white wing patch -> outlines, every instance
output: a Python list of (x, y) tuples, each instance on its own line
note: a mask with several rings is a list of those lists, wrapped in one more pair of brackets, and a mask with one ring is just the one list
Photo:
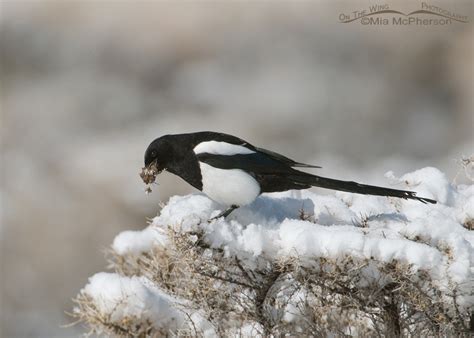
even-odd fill
[(250, 154), (256, 152), (250, 149), (249, 149), (242, 145), (237, 145), (224, 142), (214, 141), (206, 141), (208, 142), (203, 142), (199, 144), (193, 149), (196, 154), (207, 153), (217, 155), (226, 155), (245, 154)]

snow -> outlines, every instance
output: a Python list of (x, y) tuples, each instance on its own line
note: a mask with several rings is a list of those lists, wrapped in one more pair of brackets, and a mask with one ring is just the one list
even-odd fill
[[(416, 191), (420, 196), (439, 200), (438, 205), (424, 204), (417, 201), (343, 193), (322, 196), (312, 191), (293, 191), (263, 195), (251, 204), (236, 210), (226, 219), (207, 221), (221, 211), (222, 207), (202, 194), (172, 197), (146, 230), (135, 232), (128, 231), (117, 235), (113, 245), (114, 250), (121, 255), (145, 252), (156, 246), (166, 247), (166, 232), (171, 227), (182, 232), (201, 230), (204, 234), (204, 239), (212, 248), (223, 248), (225, 253), (248, 260), (257, 257), (273, 262), (297, 257), (302, 264), (309, 264), (318, 258), (342, 259), (347, 256), (383, 262), (399, 261), (415, 270), (426, 270), (437, 287), (448, 292), (451, 283), (460, 284), (460, 290), (472, 291), (474, 272), (474, 232), (465, 228), (462, 224), (474, 216), (474, 186), (450, 184), (445, 175), (435, 168), (425, 168), (397, 178), (392, 172), (386, 175), (396, 188)], [(98, 300), (101, 308), (109, 308), (125, 295), (136, 294), (135, 300), (129, 304), (131, 308), (116, 310), (119, 316), (125, 315), (125, 310), (137, 315), (145, 310), (152, 322), (163, 321), (164, 325), (180, 320), (167, 300), (158, 290), (151, 289), (139, 278), (120, 277), (114, 274), (96, 274), (84, 290)], [(464, 309), (474, 305), (474, 298), (471, 294), (458, 297), (459, 308)], [(299, 217), (301, 209), (307, 216), (304, 221)]]
[(123, 320), (134, 317), (139, 318), (144, 322), (147, 320), (156, 328), (170, 330), (178, 328), (183, 321), (182, 314), (173, 308), (169, 297), (153, 287), (152, 283), (143, 277), (129, 277), (121, 276), (115, 273), (110, 273), (100, 272), (89, 278), (89, 282), (81, 292), (91, 298), (93, 302), (101, 313), (106, 314), (111, 314), (110, 322), (120, 323)]
[(408, 186), (413, 187), (416, 192), (421, 196), (434, 199), (443, 204), (451, 205), (453, 201), (453, 191), (450, 187), (445, 174), (441, 172), (437, 169), (432, 167), (428, 167), (415, 171), (416, 172), (406, 174), (399, 178), (399, 182), (405, 182)]
[(120, 255), (128, 254), (132, 254), (138, 255), (145, 252), (150, 251), (154, 245), (160, 245), (162, 246), (166, 244), (166, 237), (164, 233), (163, 229), (155, 227), (149, 227), (141, 231), (125, 231), (119, 234), (114, 240), (112, 247), (115, 252)]

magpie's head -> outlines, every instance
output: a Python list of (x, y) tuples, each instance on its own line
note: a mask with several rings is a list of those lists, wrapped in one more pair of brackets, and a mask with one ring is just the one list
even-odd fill
[(140, 174), (141, 177), (146, 184), (150, 184), (154, 182), (157, 175), (167, 168), (169, 163), (172, 156), (172, 149), (170, 144), (164, 136), (153, 141), (148, 147), (145, 152), (144, 161), (145, 166)]

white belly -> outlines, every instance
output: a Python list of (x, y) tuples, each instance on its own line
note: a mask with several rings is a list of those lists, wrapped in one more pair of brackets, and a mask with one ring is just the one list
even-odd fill
[(258, 183), (253, 177), (242, 170), (238, 169), (219, 169), (204, 163), (200, 162), (200, 166), (202, 178), (203, 187), (202, 191), (212, 199), (217, 202), (229, 206), (234, 205), (241, 206), (246, 205), (254, 201), (260, 193), (260, 187)]

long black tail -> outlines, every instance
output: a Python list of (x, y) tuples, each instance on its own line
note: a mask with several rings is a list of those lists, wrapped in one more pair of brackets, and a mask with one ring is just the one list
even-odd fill
[(360, 184), (356, 182), (337, 180), (319, 176), (313, 175), (307, 173), (303, 173), (300, 175), (291, 175), (287, 177), (297, 183), (310, 185), (328, 189), (368, 195), (389, 196), (407, 199), (411, 199), (420, 201), (423, 203), (429, 203), (436, 204), (436, 201), (428, 198), (417, 197), (415, 192), (387, 188), (375, 186)]

